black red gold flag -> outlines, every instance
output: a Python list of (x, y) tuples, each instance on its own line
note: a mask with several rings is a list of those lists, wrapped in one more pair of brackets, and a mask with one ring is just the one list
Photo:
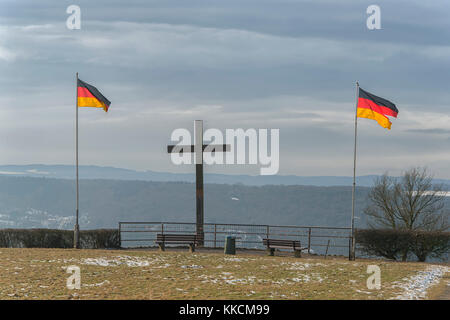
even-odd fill
[(111, 102), (107, 98), (103, 96), (97, 88), (79, 79), (78, 78), (77, 89), (77, 107), (90, 107), (103, 108), (105, 112), (107, 112)]
[(379, 125), (385, 128), (390, 129), (392, 124), (388, 118), (388, 116), (397, 118), (398, 110), (394, 103), (370, 93), (360, 88), (359, 89), (359, 94), (357, 106), (357, 117), (364, 118), (372, 119), (377, 121)]

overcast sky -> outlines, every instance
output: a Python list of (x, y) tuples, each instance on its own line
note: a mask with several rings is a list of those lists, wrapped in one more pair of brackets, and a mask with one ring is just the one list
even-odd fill
[[(395, 174), (414, 166), (428, 166), (437, 178), (450, 178), (450, 2), (442, 0), (427, 1), (271, 0), (223, 0), (95, 1), (1, 0), (0, 8), (0, 164), (74, 164), (75, 73), (79, 72), (81, 79), (96, 86), (112, 103), (108, 114), (99, 109), (80, 108), (80, 163), (136, 169), (177, 172), (193, 172), (193, 166), (174, 166), (166, 152), (172, 131), (177, 128), (193, 129), (193, 119), (203, 119), (205, 128), (280, 128), (280, 174), (313, 175), (352, 175), (355, 96), (355, 80), (359, 81), (363, 89), (395, 102), (400, 112), (389, 132), (372, 120), (360, 119), (358, 123), (358, 175), (388, 173)], [(205, 172), (258, 174), (259, 166), (218, 165), (208, 167)], [(381, 30), (368, 30), (366, 9), (371, 3), (381, 6)], [(81, 6), (81, 30), (68, 30), (66, 8), (72, 4)]]

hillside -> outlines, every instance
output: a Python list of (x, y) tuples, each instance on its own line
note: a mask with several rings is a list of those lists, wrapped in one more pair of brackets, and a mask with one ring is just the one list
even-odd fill
[[(291, 186), (281, 185), (249, 186), (238, 184), (205, 184), (205, 222), (216, 223), (268, 224), (277, 225), (304, 225), (349, 227), (351, 217), (351, 187), (343, 186), (324, 187), (295, 185)], [(80, 181), (80, 224), (82, 228), (116, 228), (119, 221), (150, 221), (195, 222), (195, 184), (185, 182), (154, 182), (148, 181), (87, 179)], [(0, 228), (34, 228), (38, 227), (66, 229), (73, 229), (75, 206), (75, 180), (64, 179), (0, 176)], [(356, 227), (366, 227), (366, 220), (362, 210), (367, 204), (368, 187), (356, 187)], [(446, 202), (450, 207), (450, 199)]]
[[(228, 185), (224, 184), (205, 184), (205, 222), (230, 223), (305, 225), (349, 226), (351, 210), (351, 187), (279, 186), (270, 185), (262, 186)], [(80, 223), (82, 228), (115, 228), (119, 221), (176, 221), (193, 222), (195, 215), (195, 184), (184, 182), (158, 182), (107, 180), (80, 180)], [(75, 184), (73, 180), (58, 179), (0, 176), (0, 228), (10, 227), (31, 228), (29, 227), (72, 228), (75, 204)], [(358, 186), (356, 196), (357, 216), (361, 216), (356, 225), (362, 226), (365, 218), (359, 213), (365, 205), (368, 188)]]
[[(352, 186), (353, 177), (347, 176), (311, 176), (277, 175), (270, 176), (232, 175), (208, 173), (204, 175), (205, 183), (228, 184), (241, 184), (253, 186), (274, 185), (301, 185), (324, 186)], [(145, 171), (138, 171), (129, 169), (89, 165), (83, 165), (79, 167), (80, 179), (100, 179), (123, 180), (155, 181), (160, 182), (195, 182), (195, 173), (192, 167), (192, 173), (179, 173), (159, 172), (147, 170)], [(53, 165), (31, 164), (29, 165), (0, 165), (0, 176), (35, 177), (40, 177), (66, 179), (74, 179), (75, 175), (75, 168), (71, 165)], [(357, 185), (362, 186), (371, 187), (377, 175), (357, 176)], [(441, 184), (450, 184), (450, 180), (436, 179), (433, 182)]]

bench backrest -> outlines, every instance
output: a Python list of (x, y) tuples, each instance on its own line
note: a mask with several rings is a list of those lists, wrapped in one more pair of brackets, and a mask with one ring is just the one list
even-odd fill
[(280, 246), (285, 247), (300, 248), (301, 244), (300, 245), (300, 241), (296, 240), (292, 240), (274, 239), (263, 239), (263, 245), (270, 247), (271, 246)]
[(169, 242), (173, 241), (186, 242), (190, 242), (194, 243), (198, 241), (200, 239), (194, 234), (157, 234), (157, 241), (160, 242)]

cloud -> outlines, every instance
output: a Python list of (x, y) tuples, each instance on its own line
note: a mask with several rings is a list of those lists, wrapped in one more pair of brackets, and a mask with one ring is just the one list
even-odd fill
[(1, 26), (3, 33), (8, 34), (8, 45), (24, 51), (28, 47), (33, 48), (33, 55), (24, 56), (22, 60), (35, 59), (64, 63), (68, 58), (94, 65), (120, 66), (136, 68), (150, 61), (158, 61), (158, 66), (145, 66), (145, 70), (163, 66), (196, 68), (229, 69), (254, 68), (267, 66), (278, 67), (295, 64), (317, 65), (340, 62), (335, 68), (344, 68), (343, 63), (365, 63), (373, 61), (383, 61), (393, 54), (406, 49), (386, 43), (384, 50), (374, 50), (381, 45), (368, 42), (358, 43), (342, 40), (338, 41), (324, 38), (276, 36), (236, 29), (221, 29), (181, 25), (156, 24), (121, 22), (86, 22), (83, 30), (78, 34), (74, 34), (60, 25), (33, 25), (18, 27)]
[(14, 53), (6, 49), (7, 48), (0, 47), (0, 60), (5, 60), (3, 61), (9, 62), (13, 61), (15, 58), (16, 57)]
[(449, 135), (450, 133), (450, 129), (436, 128), (432, 128), (428, 129), (408, 129), (407, 131), (409, 132), (423, 134), (443, 135)]
[[(205, 128), (280, 128), (281, 174), (319, 175), (352, 175), (355, 98), (355, 81), (359, 80), (363, 88), (395, 102), (400, 111), (391, 131), (384, 130), (373, 121), (361, 118), (358, 129), (358, 174), (380, 173), (423, 164), (438, 170), (436, 176), (449, 177), (447, 128), (449, 120), (447, 75), (450, 70), (449, 51), (450, 22), (447, 18), (449, 2), (425, 3), (418, 1), (379, 1), (382, 11), (382, 30), (372, 32), (365, 28), (366, 4), (352, 1), (271, 1), (267, 0), (191, 1), (101, 1), (97, 2), (79, 1), (82, 12), (82, 30), (68, 30), (65, 25), (67, 2), (42, 1), (0, 2), (0, 67), (0, 115), (3, 121), (0, 131), (3, 163), (73, 163), (74, 141), (75, 72), (80, 72), (80, 78), (95, 85), (112, 103), (109, 113), (94, 109), (80, 110), (80, 159), (82, 163), (167, 171), (191, 171), (190, 167), (173, 167), (165, 152), (172, 130), (182, 127), (192, 130), (194, 119), (205, 119)], [(205, 170), (227, 173), (251, 173), (247, 167), (214, 166)]]

